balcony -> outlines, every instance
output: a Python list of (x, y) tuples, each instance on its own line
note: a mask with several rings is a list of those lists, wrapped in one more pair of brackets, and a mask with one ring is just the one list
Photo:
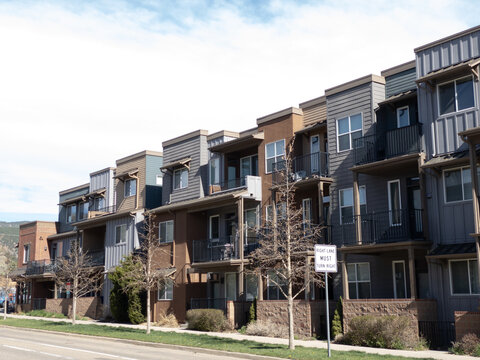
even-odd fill
[[(240, 259), (241, 254), (238, 245), (239, 239), (235, 236), (229, 236), (216, 239), (196, 240), (193, 241), (193, 262), (196, 263), (205, 262), (226, 261)], [(258, 247), (257, 237), (246, 237), (246, 243), (243, 248), (244, 256), (246, 256)]]
[(357, 245), (356, 226), (359, 221), (361, 223), (362, 239), (362, 244), (376, 244), (389, 243), (414, 240), (424, 240), (422, 220), (423, 209), (404, 209), (400, 210), (378, 212), (374, 212), (362, 215), (354, 216), (353, 222), (339, 225), (340, 236), (344, 246)]
[(421, 146), (422, 124), (418, 123), (413, 125), (408, 126), (389, 131), (380, 135), (370, 135), (361, 137), (353, 140), (354, 156), (355, 165), (361, 165), (378, 161), (392, 158), (403, 155), (418, 153), (421, 151)]
[[(295, 157), (292, 161), (290, 173), (290, 179), (293, 181), (297, 181), (316, 176), (323, 177), (328, 177), (328, 153), (318, 152)], [(280, 185), (284, 180), (284, 172), (286, 165), (286, 159), (273, 164), (272, 183), (274, 185)]]
[(55, 271), (55, 262), (50, 260), (40, 260), (36, 261), (32, 261), (28, 262), (25, 274), (28, 276), (43, 275), (48, 273), (49, 274), (53, 274)]
[(112, 206), (105, 207), (97, 209), (93, 206), (89, 207), (88, 214), (88, 219), (107, 214), (114, 213), (116, 212), (116, 205), (112, 205)]
[(219, 192), (226, 191), (247, 186), (246, 181), (246, 177), (242, 177), (244, 178), (239, 178), (221, 181), (217, 183), (210, 185), (210, 189), (209, 193), (211, 194)]

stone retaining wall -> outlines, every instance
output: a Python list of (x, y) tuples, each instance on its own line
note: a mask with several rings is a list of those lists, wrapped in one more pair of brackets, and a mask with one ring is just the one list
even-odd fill
[[(99, 297), (86, 297), (77, 299), (77, 316), (88, 317), (94, 319), (98, 319), (102, 317), (103, 313), (103, 305), (102, 305)], [(71, 317), (72, 307), (72, 299), (58, 298), (60, 299), (46, 299), (46, 305), (45, 310), (48, 312), (57, 313), (61, 313), (67, 316)]]
[(471, 333), (473, 333), (480, 337), (480, 312), (455, 311), (454, 315), (455, 317), (455, 324), (456, 340), (459, 341), (463, 338), (464, 335)]

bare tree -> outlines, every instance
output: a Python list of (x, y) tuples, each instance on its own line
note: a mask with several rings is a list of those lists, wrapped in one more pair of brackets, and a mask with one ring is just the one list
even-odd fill
[(72, 295), (72, 312), (71, 316), (73, 326), (76, 322), (76, 316), (77, 302), (78, 298), (83, 297), (91, 293), (95, 293), (101, 290), (102, 286), (103, 272), (101, 267), (96, 264), (92, 256), (89, 255), (88, 251), (83, 251), (78, 240), (72, 242), (66, 257), (62, 258), (56, 260), (55, 279), (56, 284), (63, 289), (69, 289)]
[(4, 292), (4, 308), (3, 319), (5, 320), (7, 316), (8, 298), (8, 291), (10, 288), (11, 277), (10, 275), (12, 271), (16, 269), (16, 264), (14, 260), (6, 256), (4, 260), (0, 266), (0, 285)]
[(268, 279), (269, 282), (274, 284), (287, 300), (289, 332), (289, 348), (294, 350), (294, 324), (293, 311), (294, 299), (304, 291), (313, 283), (323, 286), (323, 281), (314, 270), (314, 265), (311, 261), (315, 245), (321, 236), (322, 226), (303, 222), (302, 210), (295, 200), (295, 183), (292, 175), (292, 141), (287, 147), (285, 160), (275, 169), (276, 183), (273, 191), (275, 198), (271, 200), (274, 201), (273, 213), (270, 219), (265, 219), (263, 226), (259, 230), (259, 246), (251, 255), (251, 268), (257, 273)]
[(141, 236), (141, 241), (140, 248), (133, 256), (133, 260), (136, 265), (133, 271), (129, 272), (127, 282), (128, 284), (124, 290), (135, 289), (146, 290), (147, 302), (146, 306), (147, 314), (147, 326), (146, 333), (150, 335), (151, 327), (151, 293), (158, 289), (159, 285), (172, 281), (172, 276), (176, 270), (171, 265), (171, 251), (167, 250), (165, 245), (160, 242), (158, 234), (158, 225), (153, 214), (146, 213), (144, 223), (144, 232)]

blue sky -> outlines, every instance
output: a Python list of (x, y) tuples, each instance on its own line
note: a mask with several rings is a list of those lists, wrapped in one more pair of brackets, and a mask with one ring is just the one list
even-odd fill
[(322, 95), (325, 89), (371, 73), (379, 74), (382, 70), (413, 59), (415, 47), (477, 25), (480, 11), (475, 2), (446, 0), (426, 1), (207, 1), (0, 1), (0, 99), (0, 124), (3, 134), (0, 149), (0, 220), (33, 220), (32, 216), (55, 218), (58, 211), (58, 191), (88, 182), (90, 172), (114, 165), (116, 159), (145, 149), (161, 151), (161, 142), (201, 127), (212, 132), (223, 129), (238, 131), (253, 127), (257, 118)]

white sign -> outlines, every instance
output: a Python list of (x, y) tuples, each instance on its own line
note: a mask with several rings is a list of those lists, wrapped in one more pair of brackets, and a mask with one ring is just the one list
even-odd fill
[(323, 245), (315, 244), (315, 272), (337, 272), (337, 249), (335, 245)]

